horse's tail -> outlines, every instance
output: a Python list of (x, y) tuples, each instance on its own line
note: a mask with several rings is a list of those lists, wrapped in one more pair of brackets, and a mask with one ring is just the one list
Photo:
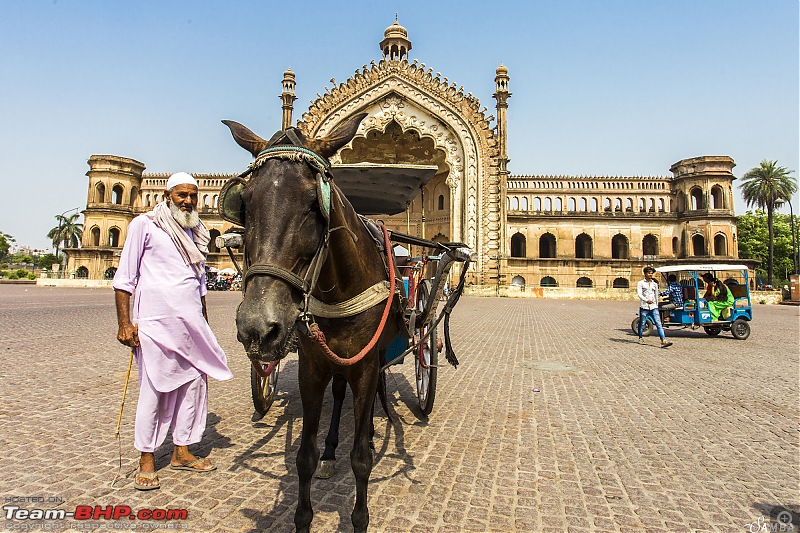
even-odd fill
[(390, 422), (394, 423), (395, 421), (394, 415), (392, 413), (389, 408), (387, 396), (386, 371), (381, 371), (379, 375), (378, 389), (378, 394), (382, 407), (388, 418)]

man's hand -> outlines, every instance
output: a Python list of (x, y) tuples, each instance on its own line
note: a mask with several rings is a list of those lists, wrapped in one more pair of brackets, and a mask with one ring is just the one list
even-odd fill
[(121, 290), (115, 290), (115, 300), (118, 322), (118, 329), (117, 340), (124, 345), (131, 347), (135, 347), (139, 346), (138, 330), (138, 326), (132, 324), (130, 317), (130, 302), (131, 294)]
[(138, 336), (138, 326), (129, 322), (126, 324), (120, 324), (117, 336), (118, 341), (124, 345), (131, 347), (136, 347), (140, 344)]
[(651, 300), (647, 300), (646, 303), (649, 304), (653, 304), (653, 301)]

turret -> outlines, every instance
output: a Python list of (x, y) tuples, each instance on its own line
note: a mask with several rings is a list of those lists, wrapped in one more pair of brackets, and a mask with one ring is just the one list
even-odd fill
[(411, 42), (408, 38), (408, 34), (407, 29), (398, 24), (397, 15), (395, 22), (384, 31), (384, 39), (380, 42), (380, 46), (384, 59), (395, 60), (408, 59), (408, 54), (412, 47)]
[(290, 68), (284, 72), (284, 76), (282, 84), (282, 92), (280, 96), (283, 103), (282, 108), (283, 112), (281, 129), (284, 130), (291, 126), (292, 124), (293, 103), (297, 98), (295, 95), (296, 82), (295, 84), (295, 75)]

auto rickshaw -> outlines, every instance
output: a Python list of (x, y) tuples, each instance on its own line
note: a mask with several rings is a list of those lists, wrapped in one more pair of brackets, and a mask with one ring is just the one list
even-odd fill
[[(722, 331), (730, 331), (733, 337), (739, 340), (748, 339), (751, 330), (752, 308), (747, 265), (739, 264), (683, 264), (658, 267), (655, 272), (661, 276), (660, 290), (667, 290), (667, 275), (675, 273), (678, 283), (682, 286), (683, 306), (675, 309), (665, 310), (661, 313), (663, 328), (690, 328), (694, 330), (702, 327), (709, 336), (716, 336)], [(722, 280), (734, 298), (733, 305), (720, 315), (718, 320), (714, 320), (707, 300), (703, 298), (704, 283), (701, 276), (707, 272)], [(655, 326), (649, 315), (642, 329), (642, 336), (650, 336)], [(639, 318), (637, 314), (631, 325), (633, 332), (638, 335)]]

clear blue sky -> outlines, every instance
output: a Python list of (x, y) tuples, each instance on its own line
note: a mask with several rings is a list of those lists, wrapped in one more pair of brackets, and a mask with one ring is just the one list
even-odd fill
[[(510, 168), (513, 174), (612, 175), (668, 175), (672, 162), (701, 155), (729, 155), (735, 159), (737, 177), (767, 158), (798, 171), (798, 49), (798, 2), (794, 0), (559, 0), (488, 3), (481, 1), (370, 1), (332, 2), (222, 1), (0, 0), (0, 181), (5, 202), (0, 212), (0, 230), (15, 236), (19, 244), (42, 248), (50, 245), (44, 234), (55, 225), (54, 215), (86, 204), (88, 159), (91, 154), (111, 154), (138, 159), (152, 172), (232, 173), (244, 170), (250, 156), (235, 144), (220, 119), (235, 119), (268, 138), (280, 125), (280, 85), (283, 71), (290, 66), (297, 75), (296, 120), (332, 78), (344, 82), (357, 68), (381, 57), (378, 44), (397, 13), (413, 44), (411, 55), (472, 93), (494, 114), (494, 70), (502, 61), (510, 70), (509, 144)], [(741, 199), (736, 212), (745, 211)]]

